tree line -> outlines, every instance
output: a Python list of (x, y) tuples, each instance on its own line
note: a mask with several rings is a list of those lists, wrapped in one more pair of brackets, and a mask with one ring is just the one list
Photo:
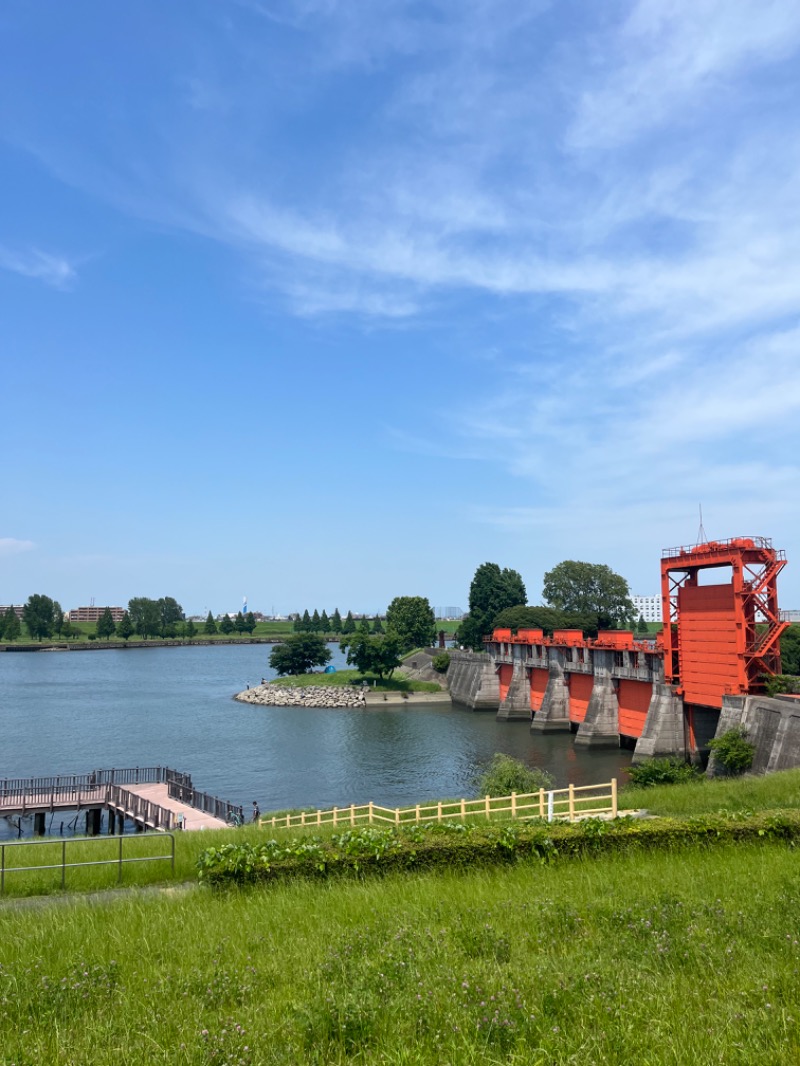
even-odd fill
[[(511, 569), (501, 569), (498, 564), (486, 562), (477, 568), (469, 591), (469, 612), (462, 621), (456, 637), (461, 645), (476, 650), (483, 650), (483, 638), (495, 628), (541, 628), (550, 636), (555, 629), (576, 628), (591, 636), (596, 636), (599, 629), (616, 628), (634, 623), (634, 610), (627, 581), (608, 566), (566, 559), (544, 575), (543, 586), (544, 606), (528, 606), (526, 588), (519, 573)], [(646, 632), (647, 628), (641, 619), (639, 630)]]
[[(89, 639), (110, 639), (114, 637), (127, 641), (135, 635), (142, 639), (160, 638), (164, 639), (183, 638), (192, 639), (201, 631), (192, 619), (186, 620), (182, 606), (172, 597), (153, 599), (145, 597), (133, 597), (120, 620), (115, 622), (110, 608), (106, 607), (95, 624), (95, 632), (88, 634)], [(12, 606), (0, 618), (0, 640), (13, 642), (21, 638), (23, 625), (32, 639), (69, 639), (77, 637), (85, 632), (80, 625), (71, 623), (58, 601), (40, 593), (30, 596), (23, 608), (21, 621)], [(252, 634), (256, 627), (256, 619), (251, 611), (244, 615), (241, 611), (233, 618), (225, 614), (217, 623), (210, 612), (201, 630), (205, 635), (222, 634)]]
[[(301, 633), (345, 635), (354, 633), (357, 628), (357, 624), (350, 610), (343, 620), (337, 607), (329, 618), (325, 609), (320, 613), (316, 608), (311, 615), (307, 609), (301, 615), (297, 614), (293, 621), (293, 632)], [(381, 634), (385, 631), (380, 617), (376, 616), (370, 620), (366, 620), (372, 634)]]
[[(384, 627), (379, 617), (370, 621), (364, 617), (357, 624), (349, 611), (344, 623), (339, 616), (340, 649), (347, 653), (347, 664), (355, 667), (361, 674), (371, 673), (382, 679), (389, 676), (401, 664), (403, 655), (417, 648), (430, 647), (436, 640), (435, 614), (427, 598), (418, 596), (396, 597), (388, 607)], [(298, 631), (284, 643), (273, 649), (270, 658), (270, 665), (280, 676), (304, 674), (316, 666), (323, 666), (330, 661), (331, 654), (320, 633), (337, 631), (329, 629)], [(330, 626), (339, 614), (338, 609), (329, 621)], [(320, 626), (326, 616), (324, 611), (318, 618)], [(300, 622), (308, 615), (307, 610)]]

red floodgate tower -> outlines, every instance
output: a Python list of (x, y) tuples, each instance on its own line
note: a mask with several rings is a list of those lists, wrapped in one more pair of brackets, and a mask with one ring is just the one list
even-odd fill
[[(689, 548), (665, 549), (661, 564), (665, 682), (674, 685), (686, 703), (708, 708), (721, 708), (723, 695), (754, 695), (764, 692), (764, 677), (781, 673), (779, 638), (788, 625), (780, 621), (777, 596), (777, 576), (786, 564), (785, 551), (774, 549), (768, 538), (752, 537), (705, 543)], [(717, 584), (699, 584), (700, 571), (730, 567), (731, 581)]]

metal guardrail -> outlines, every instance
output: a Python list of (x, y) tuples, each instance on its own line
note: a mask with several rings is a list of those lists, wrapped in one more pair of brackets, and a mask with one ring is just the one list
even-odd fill
[(664, 549), (661, 557), (665, 559), (677, 557), (704, 549), (710, 552), (727, 549), (732, 546), (736, 547), (741, 546), (743, 542), (749, 542), (754, 549), (772, 550), (772, 538), (753, 536), (748, 537), (736, 537), (698, 543), (691, 545)]
[(170, 797), (222, 820), (227, 823), (233, 814), (243, 821), (244, 817), (243, 806), (235, 805), (204, 792), (180, 784), (172, 781), (168, 786), (168, 793)]
[(126, 841), (132, 846), (143, 839), (153, 839), (141, 836), (117, 836), (117, 856), (113, 858), (69, 863), (66, 860), (67, 846), (102, 845), (108, 846), (112, 842), (105, 838), (93, 837), (65, 839), (60, 840), (61, 862), (37, 865), (7, 866), (7, 854), (13, 854), (12, 849), (35, 847), (58, 848), (58, 842), (50, 840), (22, 841), (10, 843), (0, 842), (0, 895), (5, 893), (6, 876), (11, 873), (20, 873), (49, 870), (61, 870), (61, 889), (66, 888), (66, 870), (87, 867), (113, 865), (118, 867), (118, 884), (122, 881), (123, 865), (146, 862), (170, 861), (173, 875), (175, 870), (175, 839), (173, 833), (160, 833), (157, 838), (170, 840), (170, 854), (124, 857), (123, 845)]

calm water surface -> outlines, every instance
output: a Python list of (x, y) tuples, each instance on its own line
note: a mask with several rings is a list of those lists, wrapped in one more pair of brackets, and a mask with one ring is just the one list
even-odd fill
[[(257, 798), (263, 811), (299, 806), (328, 806), (372, 801), (393, 807), (441, 797), (474, 796), (474, 776), (494, 752), (503, 752), (550, 771), (557, 787), (609, 780), (630, 763), (630, 753), (616, 749), (592, 753), (574, 748), (570, 735), (531, 735), (526, 722), (497, 722), (493, 714), (440, 704), (363, 709), (268, 708), (236, 703), (232, 694), (275, 674), (267, 667), (270, 649), (266, 644), (95, 651), (0, 654), (0, 778), (87, 772), (94, 768), (166, 765), (191, 773), (196, 787), (248, 807)], [(343, 656), (333, 644), (333, 665), (343, 666)], [(0, 818), (0, 835), (5, 835), (5, 823)]]

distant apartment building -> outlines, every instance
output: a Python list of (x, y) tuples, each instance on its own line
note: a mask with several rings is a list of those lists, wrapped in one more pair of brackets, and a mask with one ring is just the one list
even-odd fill
[[(68, 618), (70, 622), (98, 622), (107, 608), (104, 606), (85, 606), (69, 610)], [(115, 624), (120, 622), (125, 612), (125, 608), (112, 606), (108, 608)]]
[(5, 616), (10, 608), (13, 607), (14, 612), (19, 619), (22, 620), (23, 616), (24, 605), (0, 605), (0, 615)]
[(631, 597), (634, 608), (634, 616), (637, 621), (642, 616), (645, 622), (662, 622), (662, 601), (660, 595), (652, 596), (639, 596), (635, 595)]

